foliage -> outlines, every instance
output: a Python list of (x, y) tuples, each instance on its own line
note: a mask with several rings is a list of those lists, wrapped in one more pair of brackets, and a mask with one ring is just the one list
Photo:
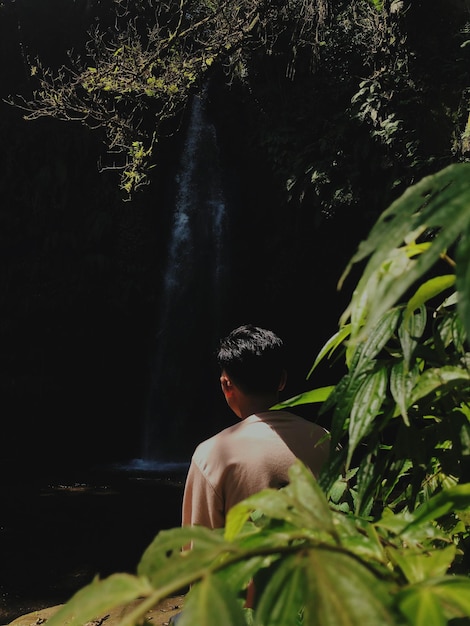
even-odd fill
[[(33, 95), (12, 100), (25, 110), (28, 120), (43, 116), (79, 122), (101, 130), (109, 152), (103, 167), (121, 171), (121, 187), (129, 194), (148, 182), (147, 172), (158, 160), (160, 139), (176, 129), (189, 99), (208, 80), (225, 84), (229, 94), (222, 106), (241, 109), (247, 149), (261, 149), (276, 178), (283, 182), (286, 198), (308, 206), (322, 221), (351, 207), (367, 205), (376, 216), (397, 193), (417, 178), (465, 155), (468, 104), (466, 70), (469, 48), (465, 46), (464, 24), (467, 15), (442, 3), (435, 10), (441, 29), (419, 28), (419, 41), (446, 42), (432, 59), (419, 49), (414, 23), (429, 20), (429, 10), (414, 2), (377, 2), (357, 0), (351, 2), (251, 0), (223, 1), (193, 0), (170, 2), (116, 0), (97, 11), (84, 52), (70, 52), (70, 58), (57, 70), (38, 58), (29, 59)], [(136, 160), (132, 145), (140, 143), (146, 158)], [(443, 87), (435, 94), (436, 83)], [(372, 177), (378, 185), (368, 185)]]
[[(122, 604), (139, 601), (120, 621), (121, 626), (141, 623), (147, 611), (161, 600), (188, 585), (193, 585), (186, 599), (181, 624), (244, 625), (251, 618), (254, 624), (293, 624), (298, 616), (302, 616), (299, 623), (313, 625), (352, 625), (402, 624), (424, 625), (431, 615), (433, 624), (446, 623), (449, 618), (470, 615), (468, 596), (470, 581), (466, 576), (446, 574), (458, 551), (452, 539), (462, 531), (458, 524), (444, 533), (434, 522), (449, 511), (467, 510), (470, 505), (470, 486), (466, 485), (455, 487), (432, 499), (413, 513), (394, 514), (387, 510), (375, 523), (333, 511), (311, 473), (299, 462), (291, 468), (290, 484), (282, 490), (265, 490), (237, 505), (230, 511), (225, 531), (212, 531), (203, 527), (177, 528), (160, 532), (142, 556), (136, 576), (118, 573), (103, 580), (97, 580), (81, 590), (48, 621), (50, 626), (82, 625)], [(260, 595), (258, 604), (250, 616), (237, 595), (260, 570), (271, 566), (273, 573)], [(193, 547), (188, 552), (181, 549), (190, 542)]]
[[(327, 491), (338, 477), (338, 463), (354, 474), (353, 507), (357, 514), (366, 515), (385, 506), (412, 509), (441, 488), (469, 479), (469, 424), (470, 380), (466, 337), (470, 328), (468, 309), (468, 238), (470, 231), (469, 192), (470, 168), (468, 164), (451, 166), (411, 187), (385, 211), (358, 250), (345, 272), (344, 279), (353, 265), (370, 257), (341, 321), (339, 332), (326, 344), (313, 365), (312, 372), (325, 357), (332, 357), (341, 347), (349, 370), (322, 406), (322, 412), (332, 411), (332, 444), (342, 446), (341, 451), (321, 480)], [(455, 254), (456, 262), (450, 257), (450, 249)], [(398, 302), (404, 296), (408, 296), (406, 302)]]
[[(291, 2), (289, 7), (277, 7), (277, 3), (266, 3), (261, 0), (234, 3), (227, 0), (216, 2), (189, 0), (178, 2), (154, 2), (150, 0), (134, 3), (123, 0), (115, 0), (115, 28), (95, 26), (90, 31), (85, 53), (81, 56), (70, 52), (70, 60), (57, 71), (43, 64), (40, 58), (30, 61), (31, 73), (38, 85), (31, 101), (21, 97), (11, 100), (26, 111), (26, 118), (30, 120), (48, 116), (67, 121), (77, 121), (105, 132), (108, 149), (113, 156), (112, 167), (122, 170), (122, 187), (129, 193), (149, 181), (145, 175), (151, 165), (149, 157), (168, 121), (178, 116), (191, 94), (201, 89), (205, 77), (216, 63), (228, 71), (243, 74), (245, 49), (261, 45), (271, 53), (277, 40), (287, 29), (285, 22), (293, 8), (299, 24), (292, 37), (311, 29), (319, 20), (313, 2)], [(145, 158), (136, 158), (135, 143), (141, 145)], [(124, 155), (124, 162), (120, 164), (118, 155)], [(271, 15), (277, 13), (277, 22)]]
[[(83, 588), (49, 620), (50, 626), (81, 625), (121, 604), (135, 603), (120, 624), (129, 626), (143, 622), (146, 612), (161, 600), (190, 586), (183, 612), (182, 625), (300, 624), (320, 626), (451, 624), (454, 618), (470, 618), (470, 581), (464, 556), (470, 518), (470, 484), (458, 466), (468, 457), (469, 379), (466, 356), (468, 233), (470, 226), (470, 165), (454, 165), (412, 187), (386, 211), (350, 263), (370, 257), (338, 333), (320, 353), (313, 366), (342, 347), (348, 367), (348, 374), (331, 390), (321, 389), (291, 400), (291, 406), (306, 401), (324, 401), (325, 410), (333, 407), (332, 440), (337, 446), (320, 484), (300, 462), (291, 468), (289, 485), (280, 490), (264, 490), (231, 508), (225, 529), (177, 528), (160, 532), (142, 556), (135, 576), (119, 573)], [(437, 272), (429, 278), (428, 269), (455, 243), (457, 281)], [(253, 578), (258, 589), (255, 609), (243, 609), (243, 591)], [(433, 244), (419, 238), (427, 228), (434, 228)], [(361, 445), (365, 448), (358, 467), (353, 465)], [(259, 584), (261, 572), (268, 572), (267, 582)], [(406, 291), (408, 303), (395, 303)], [(414, 281), (420, 284), (414, 292), (407, 291)], [(456, 283), (458, 297), (449, 294)], [(386, 429), (391, 425), (394, 441)]]

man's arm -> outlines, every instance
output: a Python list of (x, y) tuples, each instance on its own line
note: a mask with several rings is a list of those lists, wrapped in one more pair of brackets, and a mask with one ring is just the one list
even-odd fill
[(182, 520), (182, 526), (197, 525), (201, 525), (210, 528), (223, 528), (225, 524), (225, 513), (223, 499), (221, 495), (217, 493), (216, 489), (206, 478), (194, 461), (192, 460), (186, 480), (183, 499)]

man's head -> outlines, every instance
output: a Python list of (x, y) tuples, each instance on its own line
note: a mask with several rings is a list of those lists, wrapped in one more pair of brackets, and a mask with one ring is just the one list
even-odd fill
[(282, 389), (285, 383), (285, 350), (282, 340), (272, 331), (251, 325), (244, 325), (235, 329), (225, 338), (221, 340), (217, 356), (217, 361), (220, 368), (245, 395), (258, 395), (275, 394)]

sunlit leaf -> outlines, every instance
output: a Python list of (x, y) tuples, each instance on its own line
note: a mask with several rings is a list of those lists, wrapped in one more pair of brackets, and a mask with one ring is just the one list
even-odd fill
[(332, 512), (328, 504), (326, 497), (312, 473), (299, 460), (289, 468), (289, 484), (284, 490), (290, 495), (295, 506), (300, 510), (305, 513), (305, 520), (309, 528), (313, 529), (317, 528), (330, 533), (334, 532), (333, 519)]
[(350, 334), (351, 330), (351, 324), (346, 324), (336, 333), (332, 336), (322, 348), (316, 358), (312, 366), (307, 375), (307, 379), (309, 378), (318, 365), (327, 355), (331, 356), (338, 346), (342, 345)]
[(412, 316), (413, 312), (427, 302), (455, 284), (456, 278), (454, 274), (449, 275), (445, 275), (432, 278), (420, 285), (408, 302), (405, 313), (405, 320)]
[(427, 395), (448, 385), (454, 385), (457, 383), (468, 383), (470, 380), (470, 374), (468, 370), (459, 367), (449, 366), (444, 366), (439, 368), (432, 368), (425, 370), (418, 380), (410, 396), (409, 405), (413, 404)]
[[(233, 544), (225, 541), (220, 531), (215, 531), (207, 528), (194, 526), (196, 527), (184, 527), (161, 531), (145, 551), (138, 565), (138, 574), (149, 578), (155, 587), (164, 586), (170, 579), (177, 586), (183, 587), (213, 565), (219, 557), (234, 549)], [(183, 547), (187, 547), (192, 544), (192, 549), (181, 550)]]
[(88, 622), (103, 617), (113, 609), (119, 606), (134, 601), (140, 597), (150, 595), (154, 590), (145, 578), (140, 578), (126, 574), (115, 574), (105, 579), (101, 580), (96, 579), (90, 584), (81, 589), (47, 621), (48, 626), (82, 626)]
[(300, 529), (319, 530), (325, 532), (333, 531), (331, 511), (328, 506), (326, 498), (318, 483), (311, 472), (298, 460), (289, 470), (289, 477), (290, 483), (281, 490), (266, 489), (254, 495), (235, 505), (229, 512), (229, 533), (226, 537), (231, 538), (239, 532), (241, 521), (245, 519), (247, 514), (256, 511), (271, 518), (285, 521)]
[(311, 390), (300, 394), (279, 403), (270, 408), (272, 410), (276, 410), (312, 403), (325, 402), (333, 390), (335, 386), (328, 386)]

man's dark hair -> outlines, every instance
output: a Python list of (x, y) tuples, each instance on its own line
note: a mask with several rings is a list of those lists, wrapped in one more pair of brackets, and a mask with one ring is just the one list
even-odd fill
[(221, 340), (217, 356), (217, 362), (221, 370), (225, 370), (241, 390), (245, 393), (251, 394), (271, 392), (277, 391), (285, 365), (285, 351), (283, 341), (272, 331), (252, 325), (244, 325), (235, 329), (225, 338)]

